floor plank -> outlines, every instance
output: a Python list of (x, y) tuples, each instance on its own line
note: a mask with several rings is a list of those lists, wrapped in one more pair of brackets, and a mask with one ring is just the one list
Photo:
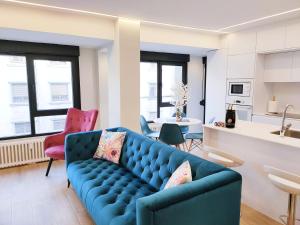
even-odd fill
[[(41, 163), (12, 168), (4, 169), (0, 170), (0, 225), (94, 225), (94, 224), (72, 188), (68, 189), (67, 186), (64, 163), (63, 161), (55, 161), (52, 166), (49, 177), (45, 177), (47, 163)], [(244, 205), (242, 209), (243, 214), (241, 220), (241, 225), (278, 225), (280, 224), (262, 214)]]

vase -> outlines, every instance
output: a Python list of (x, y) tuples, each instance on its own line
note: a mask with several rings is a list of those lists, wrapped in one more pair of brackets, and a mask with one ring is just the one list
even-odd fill
[(182, 120), (182, 112), (179, 106), (178, 108), (177, 106), (175, 114), (176, 120), (176, 122), (181, 122)]

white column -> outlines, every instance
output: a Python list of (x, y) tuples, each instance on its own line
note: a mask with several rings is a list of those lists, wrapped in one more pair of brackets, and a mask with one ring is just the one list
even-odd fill
[(116, 22), (115, 29), (115, 38), (114, 43), (105, 50), (101, 50), (98, 52), (99, 60), (99, 81), (101, 120), (101, 127), (103, 128), (121, 126), (131, 129), (135, 131), (139, 131), (140, 97), (140, 78), (139, 74), (140, 62), (140, 23), (136, 21), (120, 19)]

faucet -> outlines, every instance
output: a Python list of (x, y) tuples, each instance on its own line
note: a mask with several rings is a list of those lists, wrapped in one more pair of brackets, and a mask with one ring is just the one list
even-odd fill
[(290, 104), (287, 104), (284, 110), (282, 119), (282, 123), (280, 132), (280, 136), (284, 136), (285, 132), (288, 130), (289, 130), (292, 125), (291, 123), (290, 123), (286, 125), (285, 124), (286, 114), (289, 107), (294, 108), (294, 106)]

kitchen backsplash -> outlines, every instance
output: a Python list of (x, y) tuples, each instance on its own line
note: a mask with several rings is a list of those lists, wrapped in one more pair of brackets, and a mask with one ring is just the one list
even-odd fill
[(300, 113), (300, 83), (273, 83), (272, 86), (272, 91), (274, 96), (276, 96), (276, 101), (277, 99), (280, 103), (279, 106), (279, 110), (282, 111), (286, 104), (290, 104), (294, 105), (294, 111)]

